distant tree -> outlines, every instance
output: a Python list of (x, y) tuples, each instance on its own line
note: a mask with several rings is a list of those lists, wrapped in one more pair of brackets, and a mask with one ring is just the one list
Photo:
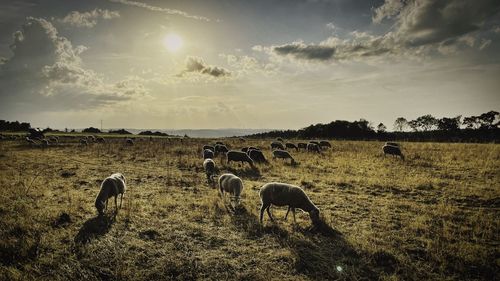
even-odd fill
[(460, 125), (461, 115), (460, 115), (453, 118), (449, 118), (445, 117), (442, 118), (437, 120), (437, 126), (438, 130), (449, 131), (455, 131), (460, 129)]
[(384, 133), (386, 131), (387, 127), (382, 123), (381, 123), (379, 124), (378, 124), (377, 128), (377, 132), (380, 133)]
[(109, 133), (112, 134), (132, 134), (132, 133), (127, 131), (124, 129), (121, 129), (117, 130), (109, 130)]
[(420, 127), (419, 122), (416, 120), (412, 120), (408, 122), (408, 126), (415, 132), (418, 132)]
[(480, 127), (480, 125), (479, 118), (476, 116), (471, 116), (469, 117), (465, 117), (463, 120), (462, 125), (463, 125), (468, 129), (476, 129)]
[(499, 123), (498, 119), (500, 118), (500, 113), (495, 111), (489, 111), (489, 112), (481, 114), (478, 118), (478, 119), (480, 123), (480, 128), (485, 129), (492, 129), (496, 127), (498, 127)]
[(397, 131), (401, 132), (405, 130), (408, 126), (408, 121), (403, 117), (399, 117), (395, 120), (394, 125), (394, 130)]
[(74, 133), (76, 132), (75, 129), (73, 129), (69, 132)]
[(433, 129), (437, 124), (437, 120), (436, 118), (429, 114), (418, 117), (416, 120), (419, 127), (424, 131), (429, 131)]
[(68, 132), (68, 128), (65, 128), (65, 132), (67, 133)]
[(154, 132), (147, 130), (149, 131), (143, 131), (138, 134), (139, 135), (158, 136), (170, 136), (166, 133), (163, 133), (158, 131)]
[(93, 127), (88, 127), (90, 128), (83, 129), (82, 132), (87, 133), (100, 133), (102, 132), (98, 129)]

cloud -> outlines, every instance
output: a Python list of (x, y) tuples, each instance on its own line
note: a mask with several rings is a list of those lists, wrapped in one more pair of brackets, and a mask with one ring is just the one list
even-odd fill
[(230, 71), (224, 68), (215, 66), (207, 65), (202, 58), (193, 56), (187, 56), (185, 63), (185, 69), (177, 76), (183, 76), (188, 73), (196, 73), (209, 75), (215, 78), (225, 77), (231, 75)]
[(125, 5), (137, 7), (153, 11), (165, 13), (171, 15), (177, 15), (188, 18), (205, 21), (210, 21), (210, 19), (206, 17), (194, 15), (189, 14), (183, 11), (178, 10), (174, 9), (164, 8), (150, 5), (142, 2), (125, 0), (108, 0), (111, 2), (124, 4)]
[(301, 42), (295, 42), (293, 43), (279, 46), (275, 46), (271, 49), (277, 54), (286, 56), (287, 55), (291, 56), (297, 59), (314, 60), (323, 61), (328, 60), (332, 58), (335, 52), (335, 48), (330, 46), (312, 45), (307, 45)]
[(99, 19), (103, 19), (107, 20), (120, 17), (119, 11), (113, 11), (98, 9), (94, 9), (94, 10), (86, 12), (73, 11), (71, 12), (63, 18), (58, 20), (59, 22), (69, 24), (73, 26), (90, 28), (94, 27), (97, 23)]
[(68, 39), (59, 35), (55, 27), (45, 19), (28, 17), (21, 30), (14, 33), (14, 43), (10, 45), (13, 55), (0, 65), (0, 94), (3, 100), (0, 110), (19, 110), (32, 111), (63, 110), (76, 110), (91, 107), (95, 107), (119, 101), (129, 100), (140, 95), (145, 95), (147, 91), (135, 81), (119, 84), (108, 83), (99, 75), (92, 70), (85, 68), (79, 55), (88, 48), (81, 46), (74, 47)]
[[(489, 46), (489, 38), (481, 38), (480, 30), (495, 30), (492, 25), (500, 9), (500, 1), (492, 0), (480, 0), (476, 1), (462, 0), (423, 0), (419, 1), (405, 0), (386, 0), (384, 4), (374, 10), (373, 23), (379, 23), (385, 19), (393, 19), (394, 23), (389, 31), (382, 35), (373, 35), (363, 32), (356, 31), (349, 33), (346, 38), (332, 36), (317, 44), (306, 44), (302, 42), (296, 42), (272, 47), (254, 46), (252, 50), (281, 56), (285, 56), (300, 60), (313, 61), (346, 60), (365, 58), (374, 58), (384, 55), (417, 57), (435, 51), (445, 54), (451, 54), (463, 49), (476, 47), (481, 50)], [(482, 44), (475, 44), (479, 40)]]

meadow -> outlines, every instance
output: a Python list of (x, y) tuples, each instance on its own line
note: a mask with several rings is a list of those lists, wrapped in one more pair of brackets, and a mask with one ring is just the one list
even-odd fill
[[(121, 139), (108, 138), (105, 144), (78, 145), (78, 138), (61, 137), (60, 143), (42, 147), (34, 147), (20, 140), (0, 141), (0, 278), (4, 280), (452, 280), (495, 280), (500, 273), (500, 144), (423, 143), (401, 142), (406, 161), (382, 154), (382, 141), (331, 141), (333, 147), (318, 154), (291, 151), (298, 165), (271, 159), (270, 140), (209, 139), (145, 138), (130, 146)], [(244, 180), (242, 206), (232, 213), (214, 188), (207, 183), (202, 164), (202, 146), (220, 140), (237, 151), (244, 146), (260, 146), (269, 160), (269, 165), (257, 165), (256, 169), (234, 163), (227, 166), (223, 157), (215, 158), (219, 173), (232, 172)], [(262, 185), (274, 181), (300, 185), (319, 208), (325, 225), (321, 228), (313, 228), (307, 213), (297, 212), (297, 224), (290, 218), (283, 220), (287, 208), (272, 207), (276, 223), (265, 216), (263, 226), (259, 222), (260, 201), (258, 191)], [(107, 217), (97, 217), (94, 202), (102, 180), (114, 172), (122, 172), (128, 180), (122, 208), (114, 215), (114, 201), (110, 200)]]

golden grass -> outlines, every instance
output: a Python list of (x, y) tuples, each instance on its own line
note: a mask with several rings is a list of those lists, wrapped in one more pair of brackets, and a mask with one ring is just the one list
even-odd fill
[[(201, 147), (215, 140), (156, 138), (151, 142), (146, 138), (129, 147), (119, 140), (83, 147), (76, 144), (76, 139), (46, 148), (34, 147), (12, 141), (0, 142), (0, 278), (7, 280), (264, 280), (356, 280), (371, 279), (394, 280), (491, 280), (499, 277), (500, 186), (500, 145), (490, 144), (402, 143), (407, 161), (382, 156), (380, 142), (333, 141), (333, 148), (320, 155), (291, 151), (299, 165), (270, 160), (270, 165), (258, 165), (258, 171), (236, 164), (226, 166), (224, 160), (217, 158), (219, 173), (232, 172), (244, 179), (243, 207), (232, 214), (213, 188), (208, 185), (202, 168)], [(293, 225), (291, 219), (284, 221), (285, 208), (273, 208), (277, 223), (271, 223), (266, 215), (263, 226), (258, 221), (260, 202), (257, 192), (263, 183), (279, 181), (302, 186), (319, 208), (329, 231), (311, 229), (308, 214), (297, 213), (297, 226)], [(109, 217), (97, 219), (94, 201), (102, 180), (114, 172), (121, 172), (126, 176), (128, 189), (124, 197), (124, 206), (113, 220), (114, 201), (109, 201)], [(265, 148), (266, 157), (271, 158), (268, 140), (247, 140), (244, 144), (236, 139), (223, 140), (233, 149), (251, 145)]]

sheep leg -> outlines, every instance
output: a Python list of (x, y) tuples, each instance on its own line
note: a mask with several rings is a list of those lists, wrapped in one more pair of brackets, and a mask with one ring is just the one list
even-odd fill
[(286, 222), (287, 218), (287, 217), (291, 208), (290, 206), (289, 206), (286, 214), (284, 219), (285, 219)]
[(122, 202), (124, 194), (122, 192), (120, 199), (120, 210), (122, 207)]
[(118, 211), (118, 207), (117, 202), (118, 195), (117, 194), (114, 198), (115, 204), (115, 211), (117, 212)]
[(270, 205), (266, 208), (269, 218), (270, 216), (271, 221), (274, 222), (274, 219), (271, 213), (270, 208), (271, 206)]
[(260, 210), (260, 222), (262, 225), (263, 219), (264, 211), (268, 206), (263, 203)]
[(296, 224), (296, 221), (295, 208), (292, 208), (292, 212), (294, 224)]
[(105, 209), (107, 212), (108, 200), (109, 199), (106, 199), (105, 204)]

